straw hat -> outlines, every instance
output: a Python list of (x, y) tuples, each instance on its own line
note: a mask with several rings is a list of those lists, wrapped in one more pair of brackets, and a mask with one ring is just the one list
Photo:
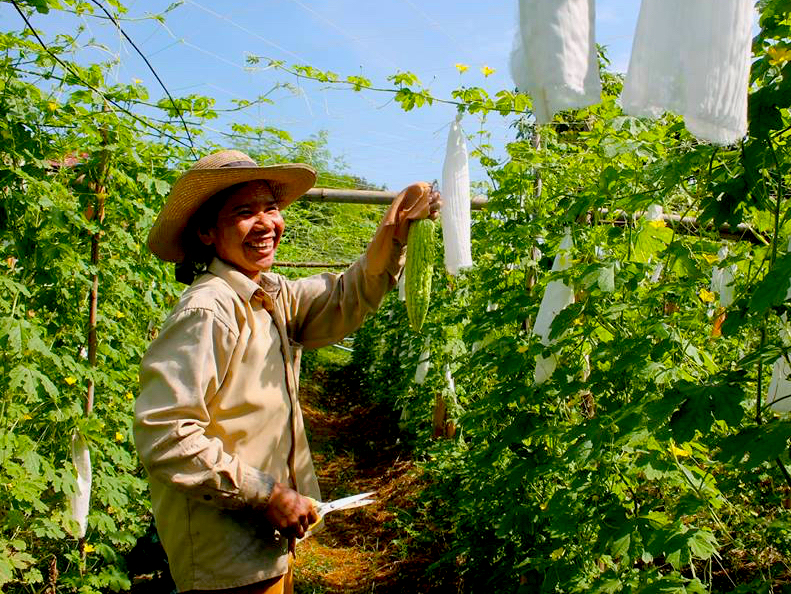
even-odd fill
[(246, 154), (235, 150), (224, 150), (202, 157), (176, 181), (172, 188), (165, 205), (156, 220), (148, 236), (148, 248), (163, 261), (181, 262), (185, 255), (181, 238), (190, 218), (206, 200), (215, 194), (233, 185), (254, 180), (264, 180), (268, 182), (281, 209), (292, 203), (315, 184), (316, 172), (305, 164), (284, 164), (261, 167)]

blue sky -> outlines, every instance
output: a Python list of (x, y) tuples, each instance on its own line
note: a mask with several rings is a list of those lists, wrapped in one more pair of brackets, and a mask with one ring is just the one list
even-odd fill
[[(454, 106), (437, 105), (404, 113), (388, 94), (331, 89), (323, 85), (299, 81), (275, 69), (249, 69), (245, 56), (252, 54), (333, 71), (343, 76), (359, 74), (372, 80), (375, 86), (387, 86), (386, 77), (400, 70), (414, 72), (436, 96), (450, 99), (450, 92), (459, 85), (484, 87), (490, 94), (514, 86), (508, 73), (508, 57), (516, 27), (516, 1), (487, 3), (440, 0), (272, 0), (211, 2), (207, 0), (186, 0), (166, 14), (164, 26), (145, 16), (164, 12), (171, 2), (155, 0), (127, 0), (128, 18), (123, 27), (147, 56), (173, 95), (196, 93), (215, 97), (218, 107), (230, 107), (232, 99), (251, 99), (267, 92), (274, 103), (224, 117), (211, 126), (225, 130), (233, 121), (282, 128), (299, 140), (326, 130), (332, 154), (345, 162), (349, 172), (396, 190), (418, 179), (440, 178), (448, 125), (456, 115)], [(83, 60), (120, 57), (120, 64), (113, 74), (121, 83), (141, 79), (155, 99), (162, 95), (155, 80), (129, 44), (100, 19), (53, 14), (32, 16), (33, 23), (49, 41), (58, 32), (74, 33), (78, 24), (85, 24)], [(597, 0), (597, 42), (608, 47), (614, 71), (626, 71), (640, 0)], [(510, 136), (509, 120), (492, 114), (484, 127), (492, 133), (492, 143), (499, 154)], [(5, 29), (22, 29), (22, 20), (9, 4), (0, 3), (0, 19)], [(476, 117), (464, 116), (463, 125), (468, 135), (481, 127)], [(271, 89), (283, 82), (293, 83), (295, 90)], [(486, 65), (496, 71), (486, 78), (479, 70)], [(454, 65), (460, 62), (470, 67), (461, 75)], [(105, 47), (88, 45), (92, 37)], [(475, 167), (473, 177), (483, 174)]]

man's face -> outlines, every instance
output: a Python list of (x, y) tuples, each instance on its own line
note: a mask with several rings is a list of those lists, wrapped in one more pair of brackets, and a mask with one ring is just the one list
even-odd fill
[(206, 232), (200, 233), (201, 241), (207, 245), (213, 245), (217, 256), (254, 280), (258, 280), (260, 272), (269, 270), (274, 262), (275, 252), (285, 227), (285, 223), (268, 184), (261, 181), (253, 181), (243, 186), (228, 198), (218, 214), (216, 224)]

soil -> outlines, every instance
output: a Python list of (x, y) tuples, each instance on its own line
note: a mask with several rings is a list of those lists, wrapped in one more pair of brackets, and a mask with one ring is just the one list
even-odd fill
[(314, 370), (310, 381), (302, 382), (301, 403), (323, 499), (327, 501), (362, 492), (375, 491), (375, 503), (351, 510), (332, 512), (325, 520), (326, 528), (298, 545), (295, 569), (295, 589), (297, 594), (385, 592), (448, 592), (456, 589), (445, 585), (442, 579), (427, 570), (437, 559), (438, 551), (428, 550), (416, 555), (414, 543), (406, 530), (407, 525), (398, 519), (414, 515), (417, 499), (424, 485), (421, 473), (411, 459), (410, 451), (402, 442), (398, 427), (398, 412), (387, 406), (374, 403), (360, 394), (359, 385), (345, 367), (329, 366)]

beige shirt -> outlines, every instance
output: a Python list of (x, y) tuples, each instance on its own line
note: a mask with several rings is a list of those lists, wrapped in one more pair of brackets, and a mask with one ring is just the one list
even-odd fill
[(287, 542), (262, 517), (274, 481), (294, 486), (302, 493), (320, 499), (297, 396), (300, 351), (335, 343), (360, 325), (366, 315), (377, 307), (386, 292), (393, 286), (404, 262), (401, 244), (390, 239), (390, 254), (379, 252), (374, 263), (364, 255), (343, 274), (324, 274), (293, 281), (274, 274), (263, 274), (260, 286), (219, 259), (185, 291), (141, 363), (141, 393), (136, 403), (134, 433), (139, 455), (150, 476), (152, 503), (158, 531), (169, 560), (171, 573), (179, 590), (233, 588), (281, 575), (287, 571)]

